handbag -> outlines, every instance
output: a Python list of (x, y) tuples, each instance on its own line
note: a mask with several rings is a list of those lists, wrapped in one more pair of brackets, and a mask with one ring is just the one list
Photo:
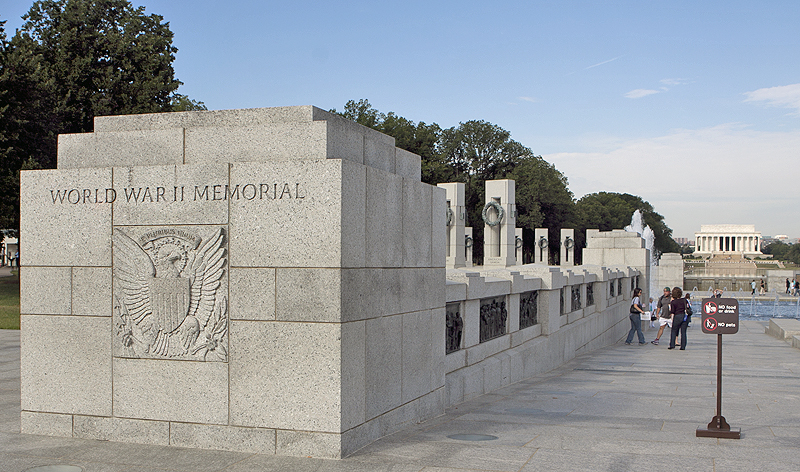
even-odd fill
[(640, 314), (640, 320), (645, 321), (652, 320), (651, 317), (651, 313), (646, 311), (641, 313)]

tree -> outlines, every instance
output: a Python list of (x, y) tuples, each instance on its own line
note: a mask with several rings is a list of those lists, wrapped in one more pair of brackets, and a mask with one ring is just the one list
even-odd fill
[(56, 167), (57, 134), (93, 131), (94, 116), (171, 111), (175, 109), (205, 109), (204, 104), (175, 93), (181, 82), (175, 79), (172, 64), (176, 50), (172, 45), (172, 33), (161, 15), (146, 15), (143, 7), (134, 8), (128, 0), (41, 0), (35, 2), (24, 17), (25, 23), (9, 42), (4, 31), (0, 31), (0, 165), (0, 226), (18, 229), (19, 197), (19, 169)]
[(526, 261), (535, 249), (534, 229), (539, 228), (549, 228), (548, 238), (550, 242), (552, 254), (558, 254), (558, 243), (560, 239), (560, 229), (564, 227), (573, 219), (573, 215), (575, 203), (573, 194), (568, 188), (568, 179), (551, 164), (547, 162), (540, 156), (535, 156), (531, 155), (520, 160), (511, 173), (507, 174), (505, 178), (513, 179), (516, 183), (516, 205), (518, 213), (517, 226), (523, 228), (523, 251)]
[(177, 112), (182, 111), (204, 111), (208, 109), (202, 101), (195, 101), (184, 95), (176, 93), (171, 98), (170, 105), (171, 111)]
[(644, 224), (650, 227), (654, 234), (654, 248), (658, 253), (673, 252), (680, 252), (680, 247), (672, 238), (672, 230), (665, 224), (663, 216), (657, 213), (649, 203), (634, 195), (608, 192), (600, 192), (587, 195), (578, 200), (575, 207), (575, 218), (573, 222), (575, 226), (584, 232), (587, 228), (608, 231), (615, 229), (621, 229), (630, 224), (633, 213), (637, 209), (641, 211)]
[(45, 77), (55, 101), (55, 112), (61, 124), (59, 132), (87, 132), (93, 130), (93, 118), (100, 115), (146, 113), (170, 111), (171, 96), (181, 83), (174, 76), (172, 64), (177, 48), (172, 46), (173, 33), (160, 15), (146, 15), (144, 7), (135, 8), (126, 0), (40, 0), (35, 2), (27, 14), (23, 16), (26, 21), (12, 40), (12, 45), (32, 56), (41, 56)]
[(442, 161), (439, 149), (439, 143), (442, 129), (435, 123), (428, 125), (423, 122), (415, 123), (392, 112), (385, 114), (372, 107), (368, 100), (362, 99), (356, 101), (350, 100), (346, 103), (343, 112), (339, 113), (334, 108), (329, 111), (395, 138), (395, 143), (397, 147), (421, 156), (422, 181), (431, 184), (450, 181), (452, 173), (451, 169)]

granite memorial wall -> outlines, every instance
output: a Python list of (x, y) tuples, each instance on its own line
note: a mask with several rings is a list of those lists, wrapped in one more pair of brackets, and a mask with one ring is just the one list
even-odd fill
[(339, 457), (407, 424), (441, 414), (444, 406), (444, 232), (444, 191), (420, 182), (420, 157), (394, 147), (394, 139), (314, 107), (302, 107), (97, 117), (93, 133), (59, 136), (58, 169), (22, 172), (21, 235), (26, 263), (21, 275), (21, 310), (22, 432), (266, 453)]
[(443, 413), (445, 407), (551, 369), (581, 354), (618, 341), (628, 330), (629, 285), (645, 273), (640, 260), (649, 255), (640, 243), (623, 245), (613, 254), (595, 253), (596, 266), (548, 267), (546, 259), (520, 266), (516, 249), (514, 181), (487, 182), (486, 227), (493, 253), (487, 267), (471, 267), (471, 228), (467, 227), (462, 184), (443, 184), (440, 189), (420, 182), (420, 157), (395, 147), (394, 139), (314, 107), (300, 107), (96, 117), (94, 133), (59, 136), (58, 168), (21, 173), (21, 238), (26, 265), (21, 272), (21, 429), (25, 433), (286, 455), (341, 457), (403, 427)]

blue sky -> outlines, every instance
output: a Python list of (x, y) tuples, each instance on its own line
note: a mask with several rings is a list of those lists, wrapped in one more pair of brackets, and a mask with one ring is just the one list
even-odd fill
[[(753, 224), (765, 235), (800, 235), (800, 1), (628, 1), (360, 2), (155, 0), (133, 3), (165, 17), (175, 35), (177, 77), (185, 83), (179, 91), (206, 103), (210, 110), (310, 104), (326, 109), (341, 109), (347, 100), (366, 98), (380, 111), (393, 111), (414, 121), (436, 122), (446, 128), (471, 119), (487, 120), (511, 131), (512, 137), (546, 158), (565, 174), (576, 197), (603, 190), (636, 194), (652, 203), (678, 237), (692, 237), (702, 224)], [(32, 1), (4, 0), (0, 12), (10, 34), (22, 23), (19, 17), (29, 9)]]

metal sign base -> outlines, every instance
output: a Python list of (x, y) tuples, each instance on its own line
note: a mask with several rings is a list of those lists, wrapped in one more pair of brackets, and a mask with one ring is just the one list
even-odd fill
[(714, 428), (706, 428), (698, 427), (696, 431), (696, 437), (713, 437), (718, 438), (737, 439), (741, 439), (741, 428), (731, 428), (727, 430), (718, 429)]

